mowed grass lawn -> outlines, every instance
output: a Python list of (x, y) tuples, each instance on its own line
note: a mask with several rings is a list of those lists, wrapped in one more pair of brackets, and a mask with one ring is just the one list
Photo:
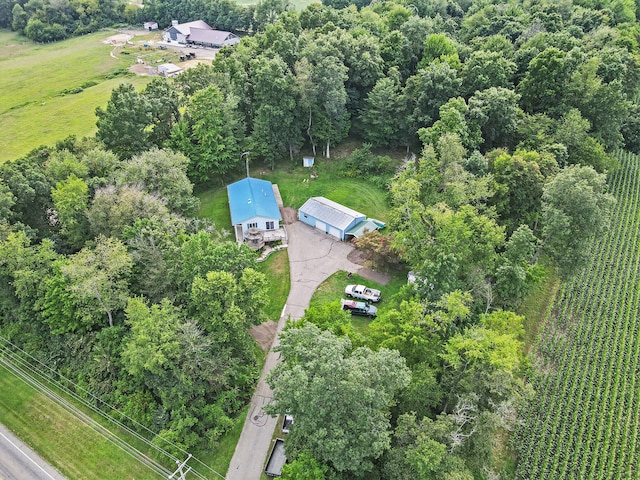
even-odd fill
[[(355, 142), (347, 142), (343, 146), (334, 149), (335, 157), (331, 159), (317, 158), (313, 170), (302, 167), (297, 160), (295, 166), (289, 161), (280, 163), (272, 170), (259, 164), (250, 166), (250, 176), (267, 180), (277, 185), (281, 194), (284, 206), (298, 209), (309, 197), (322, 196), (358, 211), (370, 217), (387, 222), (390, 208), (386, 191), (372, 184), (365, 179), (345, 177), (341, 170), (341, 164), (354, 148), (360, 146)], [(201, 202), (201, 206), (197, 216), (212, 220), (218, 228), (233, 233), (230, 216), (226, 186), (247, 176), (242, 174), (235, 178), (228, 178), (223, 185), (219, 183), (207, 187), (201, 186), (197, 195)], [(317, 178), (309, 178), (312, 172), (317, 174)]]
[(2, 367), (0, 367), (0, 422), (15, 433), (65, 476), (70, 479), (76, 478), (101, 480), (142, 479), (157, 479), (158, 475), (136, 460), (62, 408)]
[[(130, 55), (119, 55), (117, 59), (109, 56), (114, 47), (102, 42), (116, 31), (109, 30), (50, 44), (36, 44), (12, 32), (0, 29), (0, 132), (0, 162), (16, 159), (41, 145), (50, 145), (70, 135), (83, 136), (95, 134), (96, 128), (95, 108), (106, 105), (112, 90), (125, 81), (140, 88), (149, 81), (151, 77), (122, 77), (116, 73), (125, 71), (136, 60)], [(84, 90), (75, 94), (62, 94), (66, 90), (85, 86)], [(86, 86), (95, 82), (94, 86)]]

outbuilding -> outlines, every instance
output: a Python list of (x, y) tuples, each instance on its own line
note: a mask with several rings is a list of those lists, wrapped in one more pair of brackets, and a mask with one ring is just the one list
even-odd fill
[(367, 217), (363, 214), (345, 206), (324, 197), (312, 197), (307, 200), (299, 210), (298, 216), (301, 221), (323, 232), (333, 236), (341, 240), (346, 240), (350, 229), (367, 220)]
[(280, 230), (280, 223), (282, 219), (274, 190), (274, 185), (268, 181), (249, 177), (231, 184), (227, 188), (231, 218), (237, 242), (244, 242), (251, 228), (251, 235), (257, 230), (265, 232), (264, 241), (270, 241), (271, 237), (268, 233)]
[(145, 30), (151, 31), (156, 30), (158, 30), (158, 26), (157, 22), (144, 22), (143, 26)]
[(165, 77), (174, 77), (180, 74), (183, 70), (179, 67), (174, 64), (170, 63), (166, 63), (164, 64), (158, 65), (157, 70), (159, 74)]
[(224, 46), (230, 46), (240, 42), (240, 38), (231, 32), (215, 30), (204, 21), (200, 20), (180, 24), (176, 20), (172, 20), (172, 25), (163, 32), (163, 41), (167, 43), (177, 43), (181, 45), (190, 45), (206, 47), (220, 48)]

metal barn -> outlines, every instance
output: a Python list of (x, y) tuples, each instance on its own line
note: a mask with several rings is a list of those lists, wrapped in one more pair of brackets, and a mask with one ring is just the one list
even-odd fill
[(307, 200), (299, 210), (298, 216), (301, 221), (323, 232), (333, 236), (341, 240), (345, 240), (350, 229), (367, 219), (365, 215), (328, 199), (323, 197), (312, 197)]

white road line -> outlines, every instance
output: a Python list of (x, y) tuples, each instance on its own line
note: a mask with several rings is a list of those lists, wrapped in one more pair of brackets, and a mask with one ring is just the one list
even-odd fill
[(283, 307), (281, 314), (281, 319), (284, 316), (285, 312), (285, 311), (287, 307), (286, 302), (285, 305)]
[(30, 461), (35, 465), (45, 474), (52, 480), (56, 480), (55, 477), (51, 476), (46, 470), (30, 457), (27, 453), (22, 450), (6, 436), (1, 432), (0, 431), (0, 435), (17, 450), (21, 453)]

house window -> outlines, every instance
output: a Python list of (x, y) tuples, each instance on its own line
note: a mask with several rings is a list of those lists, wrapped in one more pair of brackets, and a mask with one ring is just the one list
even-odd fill
[(248, 228), (256, 228), (258, 227), (258, 223), (257, 222), (255, 223), (250, 223), (248, 224)]
[(269, 230), (273, 230), (274, 228), (274, 222), (272, 221), (267, 221), (266, 224), (266, 229)]

